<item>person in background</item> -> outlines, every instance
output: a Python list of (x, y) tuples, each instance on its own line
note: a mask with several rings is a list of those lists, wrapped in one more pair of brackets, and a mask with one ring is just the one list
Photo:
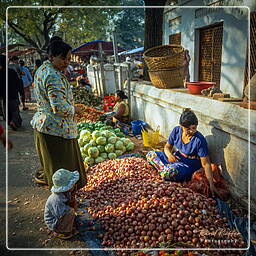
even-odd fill
[[(17, 130), (17, 128), (21, 127), (22, 123), (22, 119), (20, 115), (19, 104), (19, 96), (20, 96), (25, 99), (23, 84), (21, 78), (20, 80), (16, 71), (10, 68), (8, 68), (8, 87), (7, 85), (8, 91), (8, 121), (7, 119), (8, 124), (13, 130)], [(3, 105), (6, 106), (7, 102), (6, 95), (6, 56), (2, 55), (0, 55), (0, 80), (1, 92), (3, 99)], [(4, 108), (5, 111), (5, 107)]]
[(20, 67), (19, 62), (19, 57), (15, 56), (13, 56), (9, 59), (9, 63), (8, 67), (11, 69), (12, 69), (17, 72), (19, 78), (21, 79), (21, 78), (23, 74), (23, 73)]
[[(25, 64), (23, 60), (21, 60), (19, 61), (21, 70), (23, 74), (22, 77), (24, 89), (25, 97), (25, 101), (31, 101), (31, 96), (30, 87), (32, 83), (33, 79), (28, 68), (24, 66), (26, 65)], [(25, 110), (28, 108), (24, 109), (23, 107), (23, 110)]]
[(88, 91), (88, 92), (92, 92), (92, 89), (90, 84), (88, 83), (86, 83), (86, 81), (82, 79), (79, 81), (79, 86), (86, 88)]
[(72, 65), (69, 64), (66, 70), (65, 69), (65, 74), (68, 80), (70, 80), (72, 78), (73, 70), (74, 70), (72, 66)]
[[(218, 193), (213, 183), (212, 171), (208, 153), (208, 149), (207, 142), (203, 135), (197, 130), (198, 120), (194, 112), (189, 109), (185, 109), (180, 117), (179, 125), (174, 128), (170, 134), (167, 142), (164, 148), (164, 152), (158, 151), (150, 151), (146, 156), (149, 163), (153, 165), (157, 169), (164, 180), (176, 182), (182, 182), (191, 180), (193, 173), (203, 167), (205, 171), (205, 174), (209, 182), (211, 192), (213, 196)], [(177, 151), (173, 153), (174, 146)]]
[[(12, 69), (17, 72), (18, 77), (21, 81), (23, 83), (22, 77), (24, 74), (24, 73), (21, 69), (20, 65), (19, 64), (19, 58), (16, 56), (12, 56), (9, 61), (9, 65), (8, 65), (10, 69)], [(28, 109), (25, 105), (25, 94), (20, 96), (23, 108), (23, 110), (27, 110)]]
[(51, 41), (47, 49), (49, 59), (42, 64), (37, 71), (34, 78), (34, 92), (37, 105), (37, 111), (33, 117), (31, 122), (34, 132), (35, 145), (39, 156), (42, 167), (36, 172), (35, 181), (40, 184), (46, 184), (51, 188), (53, 184), (52, 179), (53, 174), (60, 168), (65, 168), (71, 171), (79, 170), (80, 178), (78, 182), (78, 188), (82, 188), (86, 183), (86, 174), (77, 139), (78, 132), (75, 117), (76, 113), (81, 114), (81, 109), (74, 106), (74, 102), (72, 90), (70, 85), (63, 73), (69, 64), (71, 56), (71, 46), (61, 40)]
[(90, 84), (89, 80), (86, 73), (83, 73), (83, 74), (79, 76), (76, 78), (77, 86), (79, 86), (79, 81), (82, 80), (87, 84)]
[(77, 231), (75, 227), (75, 219), (76, 215), (75, 212), (77, 209), (77, 203), (75, 198), (76, 184), (79, 179), (79, 172), (75, 171), (71, 172), (65, 169), (61, 168), (54, 173), (52, 177), (53, 186), (51, 189), (52, 193), (47, 200), (45, 206), (44, 216), (44, 220), (49, 230), (54, 231), (53, 235), (58, 238), (63, 239), (68, 239), (75, 235)]
[(0, 123), (0, 139), (3, 144), (3, 146), (7, 148), (7, 149), (11, 149), (13, 146), (12, 142), (10, 140), (6, 140), (6, 135), (4, 135), (4, 129)]
[(115, 98), (116, 104), (114, 105), (113, 112), (109, 112), (102, 115), (100, 118), (101, 121), (106, 121), (104, 122), (108, 125), (114, 126), (118, 123), (128, 123), (129, 121), (129, 107), (126, 101), (128, 98), (122, 90), (117, 90), (115, 94)]

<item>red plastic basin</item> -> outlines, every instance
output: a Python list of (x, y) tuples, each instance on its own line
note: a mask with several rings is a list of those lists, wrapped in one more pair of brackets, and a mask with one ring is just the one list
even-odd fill
[(186, 82), (186, 86), (188, 87), (189, 93), (194, 94), (201, 95), (201, 91), (208, 88), (213, 86), (217, 84), (214, 82)]

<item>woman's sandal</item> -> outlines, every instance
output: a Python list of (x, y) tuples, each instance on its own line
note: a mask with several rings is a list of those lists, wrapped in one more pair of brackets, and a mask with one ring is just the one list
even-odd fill
[(53, 235), (55, 237), (63, 240), (67, 240), (73, 237), (75, 235), (72, 233), (68, 233), (66, 234), (54, 232)]
[(45, 181), (45, 180), (35, 176), (34, 179), (37, 184), (44, 185), (48, 185)]

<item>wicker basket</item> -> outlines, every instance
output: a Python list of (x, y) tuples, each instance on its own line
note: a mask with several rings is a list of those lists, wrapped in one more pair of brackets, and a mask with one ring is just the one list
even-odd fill
[(183, 67), (179, 67), (179, 68), (168, 69), (156, 70), (149, 70), (149, 74), (152, 84), (156, 87), (161, 89), (178, 88), (183, 87), (183, 75), (184, 71)]
[(144, 52), (144, 58), (149, 70), (154, 70), (167, 69), (179, 67), (184, 65), (184, 49), (182, 46), (178, 45), (170, 44), (172, 45), (167, 45), (157, 46), (149, 49)]

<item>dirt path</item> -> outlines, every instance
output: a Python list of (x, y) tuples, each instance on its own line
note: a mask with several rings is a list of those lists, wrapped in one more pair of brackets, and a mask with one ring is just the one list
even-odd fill
[[(0, 255), (17, 255), (22, 256), (33, 255), (41, 255), (45, 256), (52, 255), (90, 255), (89, 251), (68, 250), (60, 251), (47, 249), (52, 248), (85, 248), (86, 246), (84, 242), (80, 240), (79, 236), (68, 241), (64, 241), (54, 238), (50, 239), (43, 221), (44, 204), (47, 198), (50, 194), (48, 190), (36, 185), (33, 180), (33, 175), (35, 171), (39, 166), (39, 160), (36, 153), (33, 140), (33, 132), (29, 123), (35, 111), (32, 103), (27, 111), (22, 111), (21, 113), (23, 120), (23, 127), (18, 131), (9, 130), (9, 136), (15, 147), (9, 152), (8, 161), (8, 191), (7, 195), (8, 207), (8, 226), (4, 229), (6, 217), (5, 214), (6, 209), (5, 200), (6, 192), (5, 194), (6, 185), (5, 181), (6, 177), (5, 166), (5, 149), (0, 145), (0, 217)], [(6, 229), (8, 236), (7, 243), (5, 242), (6, 236)], [(6, 244), (12, 251), (6, 249)], [(17, 248), (23, 248), (23, 250), (17, 250)], [(32, 248), (25, 251), (24, 248)], [(3, 121), (0, 122), (5, 125)]]

